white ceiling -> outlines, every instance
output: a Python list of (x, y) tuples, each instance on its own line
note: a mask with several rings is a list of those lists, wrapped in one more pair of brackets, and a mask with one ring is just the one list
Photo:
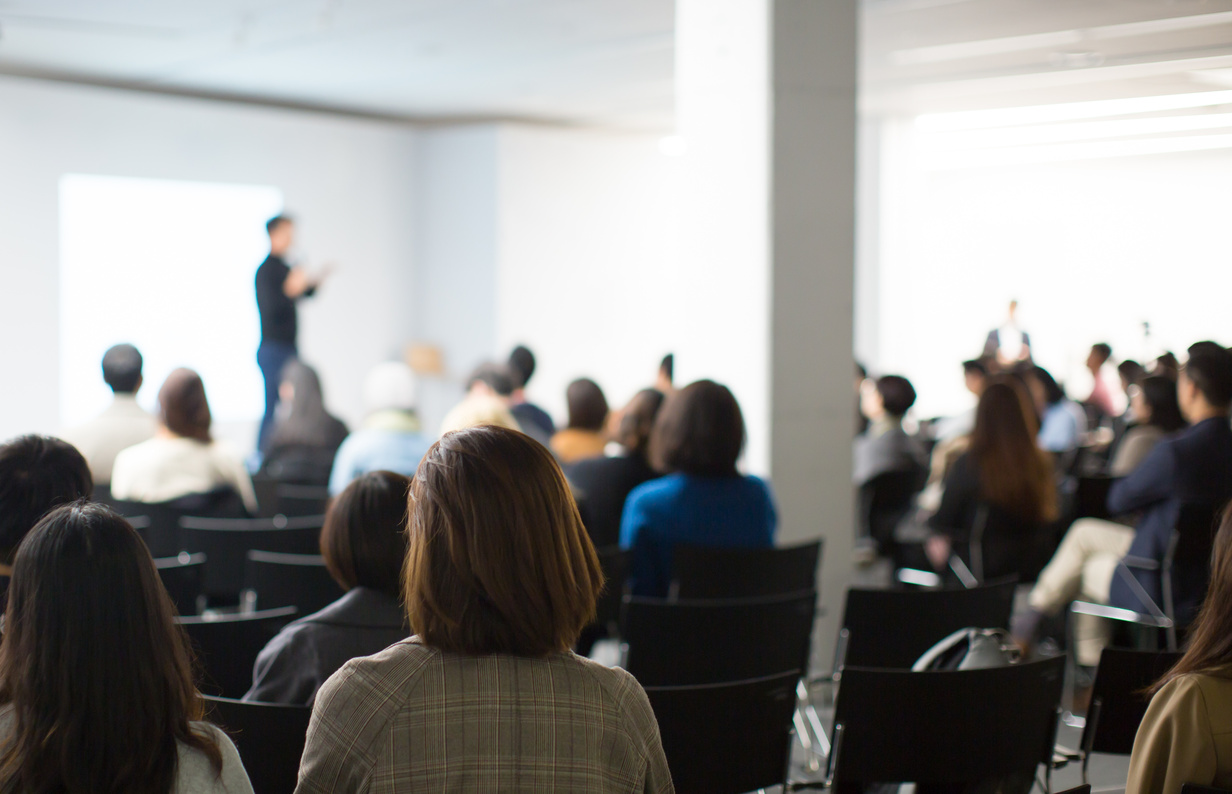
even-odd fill
[[(670, 0), (145, 0), (0, 0), (0, 72), (309, 106), (413, 119), (514, 118), (666, 130), (672, 128), (674, 3)], [(867, 113), (917, 113), (1141, 96), (1232, 88), (1232, 0), (863, 0), (861, 104)]]

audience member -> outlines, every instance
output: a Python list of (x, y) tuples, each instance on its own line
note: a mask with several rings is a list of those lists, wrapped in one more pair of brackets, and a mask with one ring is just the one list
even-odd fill
[(328, 483), (336, 453), (348, 434), (346, 425), (327, 411), (318, 375), (314, 369), (298, 359), (293, 359), (284, 367), (279, 392), (280, 408), (264, 454), (260, 474), (284, 482), (324, 486)]
[(1129, 766), (1126, 794), (1179, 794), (1185, 784), (1223, 789), (1232, 788), (1232, 679), (1232, 580), (1232, 511), (1225, 511), (1214, 541), (1209, 590), (1197, 618), (1189, 632), (1185, 655), (1152, 688), (1153, 696), (1145, 716), (1138, 729)]
[(855, 435), (857, 436), (863, 433), (867, 430), (869, 423), (868, 418), (864, 415), (861, 403), (861, 392), (863, 383), (869, 377), (866, 369), (858, 360), (854, 362), (854, 391), (855, 423)]
[(855, 439), (853, 475), (855, 485), (861, 486), (880, 475), (891, 472), (916, 470), (922, 472), (926, 465), (925, 453), (919, 442), (904, 431), (902, 423), (907, 412), (916, 400), (916, 392), (908, 379), (895, 375), (887, 375), (874, 380), (866, 380), (861, 395), (862, 412), (871, 422), (869, 429)]
[(497, 427), (480, 427), (447, 434), (428, 452), (411, 485), (409, 548), (404, 575), (406, 608), (417, 635), (373, 656), (350, 661), (325, 683), (316, 700), (299, 775), (299, 794), (365, 792), (374, 778), (394, 789), (477, 791), (498, 788), (540, 791), (671, 792), (672, 784), (654, 715), (642, 688), (626, 671), (596, 664), (569, 652), (583, 627), (592, 620), (603, 581), (596, 554), (584, 531), (564, 477), (549, 452), (527, 436)]
[(946, 478), (940, 506), (928, 521), (935, 534), (926, 544), (929, 560), (942, 571), (954, 552), (969, 566), (971, 559), (968, 547), (977, 522), (983, 520), (981, 547), (985, 580), (1015, 574), (1025, 578), (1031, 565), (1040, 558), (1044, 524), (1057, 518), (1057, 499), (1051, 455), (1037, 447), (1035, 415), (1025, 391), (1010, 377), (990, 382), (980, 399), (968, 451), (956, 460)]
[(675, 391), (674, 380), (674, 354), (668, 353), (661, 360), (656, 376), (654, 388), (664, 395), (668, 395)]
[(655, 389), (646, 389), (637, 393), (623, 411), (616, 438), (621, 448), (619, 455), (588, 458), (564, 467), (566, 476), (574, 487), (586, 528), (593, 543), (598, 547), (613, 546), (619, 542), (621, 517), (627, 496), (635, 487), (657, 476), (648, 459), (649, 441), (656, 417), (665, 399), (663, 394)]
[(1069, 399), (1048, 371), (1037, 365), (1027, 371), (1026, 381), (1034, 404), (1040, 418), (1039, 431), (1037, 441), (1041, 449), (1055, 453), (1071, 453), (1078, 448), (1086, 431), (1086, 416), (1081, 407)]
[[(1128, 572), (1135, 582), (1114, 575), (1120, 560), (1127, 556), (1161, 562), (1181, 504), (1196, 501), (1222, 506), (1232, 495), (1232, 431), (1227, 420), (1232, 398), (1232, 357), (1228, 353), (1195, 355), (1179, 375), (1178, 397), (1181, 410), (1191, 427), (1177, 435), (1161, 440), (1129, 475), (1112, 486), (1106, 505), (1113, 515), (1142, 512), (1136, 528), (1088, 517), (1073, 523), (1051, 561), (1043, 570), (1029, 597), (1030, 611), (1017, 620), (1013, 632), (1020, 643), (1030, 645), (1041, 617), (1054, 614), (1076, 597), (1143, 613), (1148, 609), (1135, 592), (1140, 589), (1158, 605), (1161, 599), (1159, 574), (1136, 568)], [(1087, 666), (1096, 664), (1106, 641), (1106, 625), (1098, 619), (1076, 623), (1078, 661)], [(1202, 594), (1189, 592), (1184, 582), (1177, 582), (1175, 605), (1177, 619), (1185, 623)]]
[(1191, 358), (1196, 355), (1202, 353), (1211, 353), (1218, 354), (1228, 352), (1221, 344), (1208, 340), (1204, 340), (1191, 344), (1187, 349), (1187, 358)]
[(1108, 459), (1114, 459), (1118, 449), (1128, 431), (1133, 424), (1132, 411), (1129, 405), (1132, 399), (1130, 392), (1132, 387), (1140, 383), (1143, 378), (1147, 377), (1146, 371), (1136, 360), (1124, 360), (1116, 366), (1122, 391), (1125, 396), (1126, 410), (1113, 420), (1113, 440), (1109, 446)]
[(666, 596), (672, 574), (673, 547), (683, 543), (703, 546), (764, 548), (772, 546), (777, 517), (769, 485), (755, 476), (742, 476), (735, 467), (745, 441), (745, 427), (738, 403), (726, 387), (708, 380), (694, 382), (669, 397), (656, 419), (650, 442), (650, 458), (656, 469), (668, 475), (640, 485), (629, 494), (622, 514), (620, 545), (633, 551), (631, 582), (635, 595)]
[(333, 496), (340, 494), (347, 485), (366, 472), (381, 470), (393, 471), (406, 476), (412, 476), (432, 441), (423, 433), (415, 408), (415, 380), (410, 368), (402, 362), (390, 361), (376, 365), (365, 378), (363, 392), (366, 415), (359, 429), (351, 433), (339, 447), (329, 479), (329, 492)]
[(462, 401), (448, 413), (442, 423), (441, 435), (457, 430), (482, 425), (495, 425), (514, 430), (522, 429), (511, 411), (511, 401), (514, 390), (514, 377), (507, 366), (491, 363), (485, 363), (476, 368), (469, 377), (466, 386), (467, 392)]
[(1100, 417), (1112, 417), (1116, 415), (1117, 411), (1113, 395), (1103, 375), (1103, 370), (1112, 355), (1112, 349), (1108, 344), (1100, 342), (1093, 345), (1084, 364), (1093, 377), (1093, 388), (1085, 403), (1095, 408)]
[(222, 731), (204, 721), (204, 702), (193, 684), (191, 654), (185, 634), (174, 623), (173, 608), (142, 540), (125, 520), (102, 505), (81, 502), (55, 509), (32, 529), (15, 557), (0, 658), (0, 790), (30, 792), (211, 792), (237, 794), (253, 791), (234, 745)]
[(1178, 379), (1180, 366), (1177, 358), (1170, 350), (1157, 357), (1153, 363), (1150, 374), (1157, 375), (1170, 378), (1174, 381)]
[[(968, 435), (973, 431), (976, 411), (975, 406), (957, 415), (938, 421), (934, 426), (932, 435), (940, 445)], [(984, 362), (979, 360), (969, 360), (962, 363), (965, 387), (978, 401), (988, 380), (988, 369)]]
[(583, 377), (570, 383), (566, 391), (568, 414), (568, 425), (551, 438), (551, 449), (564, 466), (585, 459), (603, 455), (607, 441), (604, 431), (609, 411), (608, 404), (603, 392), (593, 380)]
[(350, 659), (373, 654), (410, 635), (400, 601), (400, 577), (407, 544), (405, 532), (409, 478), (393, 472), (381, 471), (366, 473), (348, 485), (331, 504), (320, 539), (321, 552), (330, 574), (347, 593), (322, 610), (287, 625), (259, 654), (254, 669), (252, 689), (244, 696), (245, 700), (291, 704), (311, 704), (322, 684)]
[(1022, 362), (1030, 362), (1032, 355), (1030, 338), (1029, 334), (1022, 330), (1017, 319), (1018, 304), (1017, 300), (1011, 300), (1008, 305), (1007, 318), (1004, 324), (989, 332), (985, 342), (983, 357), (992, 361), (1001, 369), (1010, 369)]
[(510, 410), (522, 430), (546, 446), (557, 430), (550, 415), (540, 407), (528, 401), (525, 394), (525, 389), (535, 371), (536, 361), (533, 353), (527, 347), (519, 345), (511, 352), (508, 363), (508, 370), (512, 373), (514, 384)]
[(85, 423), (66, 430), (58, 435), (75, 447), (88, 461), (95, 486), (109, 486), (115, 457), (121, 450), (152, 438), (157, 428), (157, 420), (137, 404), (136, 395), (143, 382), (142, 371), (143, 359), (138, 349), (129, 344), (119, 344), (108, 349), (102, 359), (103, 380), (113, 391), (112, 403), (99, 415)]
[(1118, 447), (1109, 467), (1109, 474), (1114, 477), (1125, 477), (1142, 462), (1159, 441), (1186, 426), (1177, 398), (1177, 384), (1168, 378), (1151, 376), (1143, 379), (1139, 384), (1130, 387), (1130, 417), (1132, 423)]
[(159, 392), (159, 427), (154, 438), (120, 452), (116, 457), (111, 487), (113, 497), (120, 500), (154, 503), (168, 502), (190, 495), (202, 495), (228, 488), (238, 494), (247, 510), (255, 515), (257, 504), (251, 480), (239, 455), (211, 437), (211, 414), (203, 384), (197, 373), (182, 367), (170, 373)]

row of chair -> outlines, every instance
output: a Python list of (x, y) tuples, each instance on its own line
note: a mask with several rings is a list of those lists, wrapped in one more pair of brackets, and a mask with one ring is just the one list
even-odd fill
[[(321, 556), (312, 554), (291, 554), (249, 549), (245, 555), (243, 586), (239, 605), (242, 612), (294, 605), (303, 614), (315, 613), (343, 595), (343, 590), (331, 577)], [(155, 558), (154, 562), (164, 585), (181, 615), (197, 615), (204, 611), (207, 601), (209, 574), (216, 559), (212, 552), (182, 552), (171, 558)]]

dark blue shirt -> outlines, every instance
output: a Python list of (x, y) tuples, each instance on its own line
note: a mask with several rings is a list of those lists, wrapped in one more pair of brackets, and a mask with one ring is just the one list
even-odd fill
[(753, 476), (703, 477), (676, 473), (647, 482), (634, 489), (626, 499), (621, 523), (620, 546), (632, 550), (631, 584), (634, 595), (666, 596), (672, 575), (672, 552), (675, 545), (684, 544), (716, 547), (767, 548), (772, 546), (777, 517), (771, 492), (766, 483)]

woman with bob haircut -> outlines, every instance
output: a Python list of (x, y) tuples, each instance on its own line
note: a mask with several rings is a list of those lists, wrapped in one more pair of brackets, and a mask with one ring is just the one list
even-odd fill
[(330, 506), (320, 538), (321, 553), (332, 577), (347, 592), (327, 607), (289, 624), (262, 649), (254, 666), (253, 685), (243, 700), (310, 705), (324, 682), (350, 659), (373, 654), (410, 635), (400, 601), (401, 571), (407, 548), (405, 529), (409, 478), (392, 471), (368, 472), (349, 484)]
[(548, 450), (526, 435), (493, 425), (449, 432), (430, 448), (412, 481), (408, 521), (409, 547), (404, 574), (404, 601), (416, 635), (373, 656), (350, 661), (325, 683), (315, 701), (296, 792), (510, 791), (669, 792), (673, 790), (654, 715), (642, 688), (628, 673), (580, 658), (569, 650), (593, 616), (603, 577), (563, 475)]
[(604, 432), (609, 414), (609, 407), (605, 396), (599, 385), (589, 378), (581, 378), (570, 382), (566, 391), (568, 414), (567, 426), (553, 435), (550, 441), (550, 447), (562, 464), (568, 465), (581, 460), (602, 456), (607, 442)]
[(193, 684), (189, 643), (173, 618), (174, 610), (143, 542), (126, 520), (106, 507), (81, 501), (58, 508), (41, 519), (21, 544), (14, 563), (0, 656), (0, 791), (161, 794), (172, 792), (249, 793), (253, 791), (234, 745), (219, 729), (202, 721), (205, 703)]
[(650, 441), (651, 463), (667, 475), (635, 487), (626, 500), (621, 523), (620, 545), (633, 551), (630, 576), (634, 595), (666, 596), (672, 575), (672, 548), (678, 544), (739, 548), (771, 548), (777, 520), (773, 497), (767, 484), (757, 477), (741, 475), (735, 466), (744, 445), (745, 431), (741, 410), (732, 393), (725, 386), (702, 379), (670, 395), (657, 417)]
[(1188, 647), (1179, 662), (1152, 687), (1153, 696), (1145, 716), (1138, 729), (1130, 761), (1126, 794), (1179, 794), (1184, 784), (1225, 789), (1232, 788), (1232, 506), (1225, 509), (1213, 545), (1210, 581), (1205, 600), (1189, 632)]

